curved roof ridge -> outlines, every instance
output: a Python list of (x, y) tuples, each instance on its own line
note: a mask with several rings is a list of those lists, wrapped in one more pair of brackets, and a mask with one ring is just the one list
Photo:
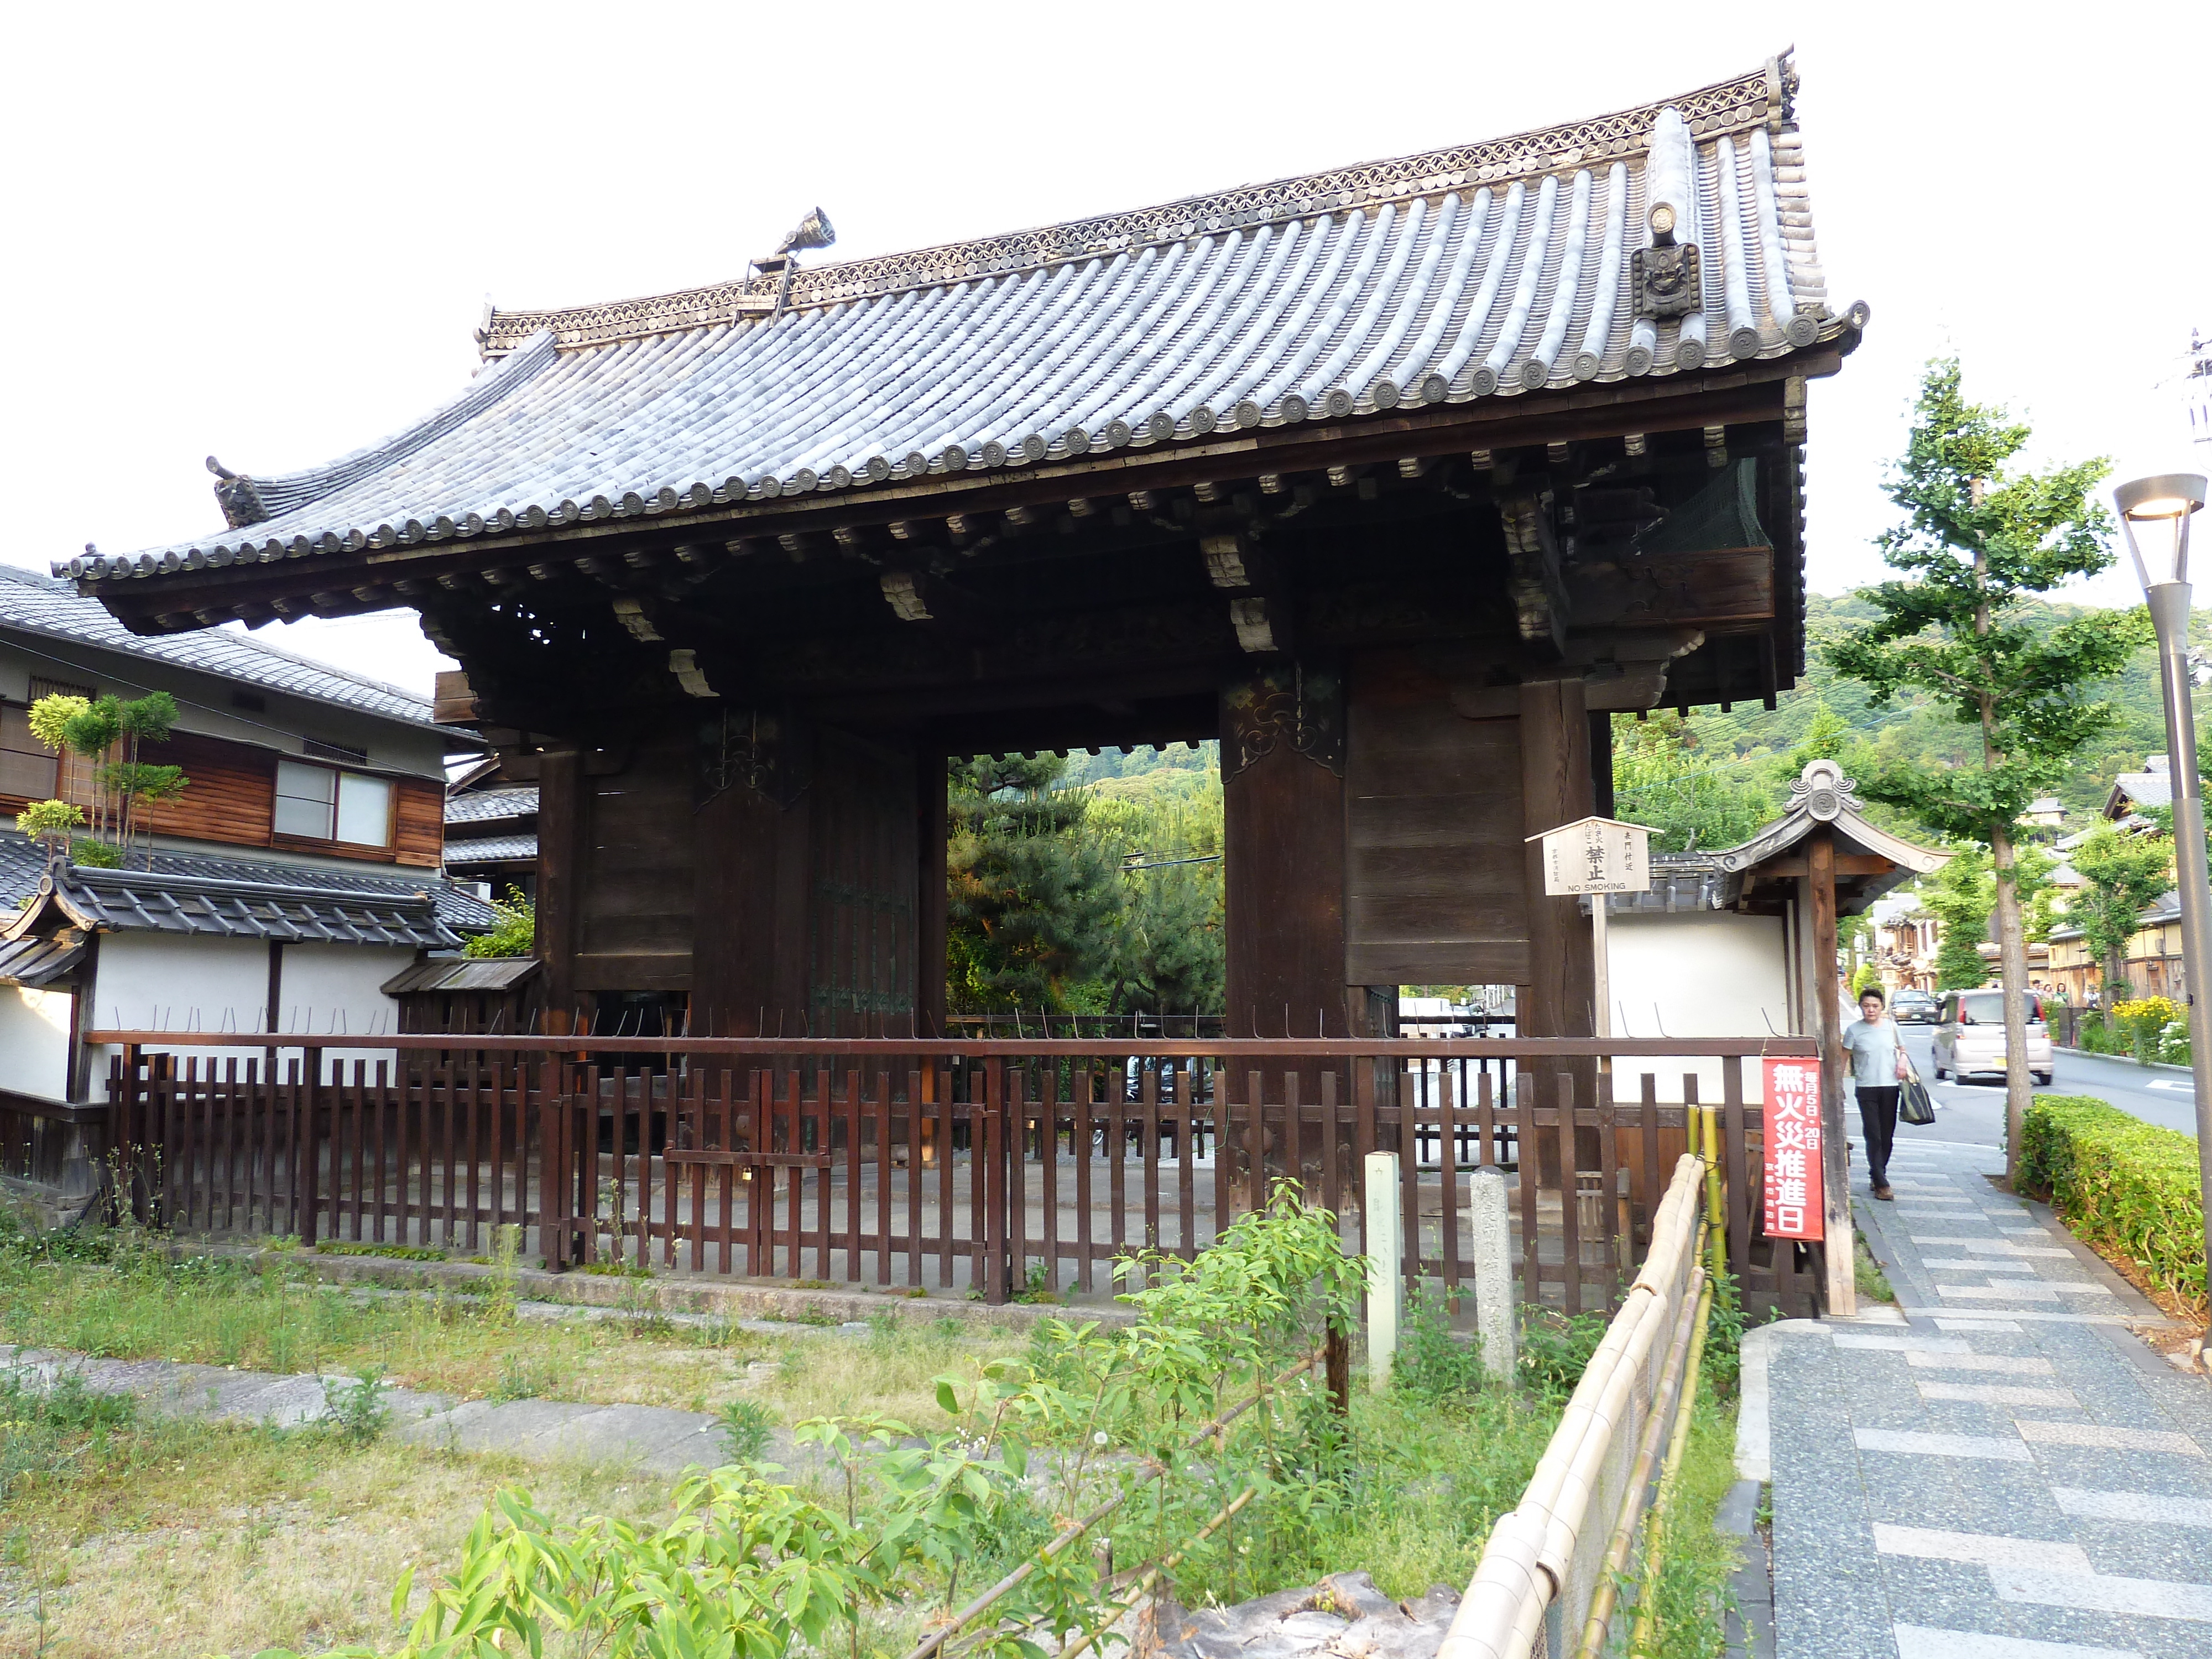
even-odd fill
[[(1643, 152), (1662, 110), (1679, 109), (1694, 141), (1760, 129), (1778, 132), (1792, 128), (1796, 78), (1790, 48), (1747, 73), (1621, 111), (1405, 156), (1381, 159), (1187, 197), (1146, 207), (796, 270), (785, 299), (787, 308), (799, 309), (1032, 269), (1338, 210), (1589, 167)], [(776, 298), (780, 275), (750, 276), (676, 292), (571, 307), (489, 312), (477, 337), (487, 357), (518, 352), (548, 329), (562, 347), (596, 344), (725, 323), (757, 314)]]
[(452, 398), (393, 433), (319, 466), (272, 477), (252, 476), (251, 483), (268, 517), (272, 519), (308, 504), (370, 475), (449, 432), (526, 383), (556, 359), (557, 347), (552, 333), (542, 331), (485, 367)]

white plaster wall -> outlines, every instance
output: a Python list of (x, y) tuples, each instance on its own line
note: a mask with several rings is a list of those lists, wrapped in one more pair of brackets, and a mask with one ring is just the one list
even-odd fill
[[(268, 949), (262, 940), (130, 932), (104, 934), (100, 940), (94, 999), (87, 1024), (102, 1029), (253, 1031), (258, 1028), (267, 999)], [(94, 1046), (88, 1058), (88, 1086), (98, 1096), (105, 1091), (111, 1047)], [(259, 1050), (178, 1048), (179, 1054), (248, 1060)]]
[[(287, 1032), (346, 1035), (389, 1034), (398, 1029), (398, 1002), (380, 993), (380, 986), (416, 959), (413, 948), (316, 944), (288, 945), (283, 951), (280, 1029)], [(392, 1050), (326, 1049), (328, 1063), (350, 1065), (356, 1058), (374, 1064), (393, 1059)]]
[(0, 986), (0, 1086), (57, 1102), (66, 1098), (68, 1047), (73, 997), (70, 990)]
[[(203, 939), (138, 933), (105, 935), (100, 941), (94, 1022), (108, 1029), (157, 1030), (184, 1035), (195, 1030), (262, 1030), (268, 993), (268, 945), (262, 940)], [(283, 955), (278, 1030), (283, 1036), (386, 1034), (397, 1030), (397, 1004), (379, 988), (416, 958), (412, 948), (288, 943)], [(216, 1059), (258, 1060), (264, 1051), (257, 1047), (196, 1048), (183, 1041), (172, 1053)], [(328, 1064), (390, 1060), (391, 1050), (326, 1048)], [(91, 1077), (105, 1079), (110, 1050), (102, 1047), (93, 1051)], [(299, 1057), (297, 1048), (279, 1048), (279, 1067)]]
[[(1617, 1035), (1638, 1037), (1767, 1037), (1792, 1032), (1785, 933), (1781, 918), (1702, 912), (1613, 916), (1609, 927), (1613, 1031)], [(1723, 1098), (1722, 1066), (1717, 1060), (1698, 1064), (1625, 1057), (1613, 1061), (1615, 1098), (1628, 1102), (1640, 1097), (1642, 1073), (1654, 1073), (1661, 1101), (1680, 1102), (1685, 1070), (1697, 1075), (1700, 1102), (1717, 1104)], [(1758, 1071), (1754, 1065), (1746, 1077), (1746, 1101), (1760, 1099)]]

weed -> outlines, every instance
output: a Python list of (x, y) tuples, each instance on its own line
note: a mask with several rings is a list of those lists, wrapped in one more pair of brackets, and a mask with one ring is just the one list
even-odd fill
[(496, 1405), (545, 1397), (555, 1391), (553, 1370), (533, 1364), (525, 1355), (510, 1352), (503, 1358), (500, 1375), (486, 1396)]
[(365, 1370), (357, 1379), (325, 1386), (325, 1395), (329, 1414), (325, 1420), (331, 1431), (349, 1444), (359, 1446), (371, 1444), (381, 1437), (390, 1419), (390, 1407), (385, 1397), (390, 1391), (380, 1368)]
[(578, 1264), (574, 1270), (589, 1276), (636, 1279), (649, 1279), (652, 1275), (651, 1269), (646, 1266), (614, 1260), (606, 1260)]
[(767, 1447), (775, 1422), (774, 1415), (757, 1400), (740, 1399), (729, 1401), (720, 1412), (719, 1428), (724, 1440), (729, 1462), (747, 1463), (757, 1461)]
[(1441, 1295), (1432, 1286), (1424, 1284), (1407, 1304), (1405, 1327), (1391, 1371), (1392, 1388), (1434, 1402), (1463, 1396), (1480, 1389), (1485, 1379), (1478, 1348), (1458, 1340), (1452, 1333)]
[(1563, 1398), (1572, 1392), (1605, 1333), (1608, 1321), (1601, 1315), (1588, 1313), (1570, 1316), (1545, 1309), (1533, 1308), (1525, 1310), (1521, 1334), (1519, 1364), (1524, 1383), (1541, 1395)]
[(1023, 1289), (1013, 1297), (1012, 1301), (1021, 1304), (1058, 1304), (1060, 1298), (1051, 1271), (1044, 1262), (1034, 1261), (1028, 1264)]
[(1881, 1267), (1874, 1258), (1864, 1236), (1854, 1231), (1854, 1282), (1857, 1295), (1875, 1302), (1891, 1304), (1896, 1300), (1893, 1290)]
[(511, 1325), (515, 1318), (518, 1255), (523, 1230), (518, 1224), (507, 1224), (494, 1229), (493, 1287), (483, 1316), (493, 1325)]

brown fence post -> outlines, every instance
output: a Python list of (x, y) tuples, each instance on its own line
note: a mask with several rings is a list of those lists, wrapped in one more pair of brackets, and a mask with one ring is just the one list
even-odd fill
[(986, 1065), (986, 1099), (971, 1109), (979, 1132), (975, 1136), (972, 1178), (985, 1188), (984, 1299), (989, 1304), (1002, 1304), (1009, 1294), (1007, 1146), (1003, 1060), (994, 1058)]
[(300, 1133), (295, 1146), (295, 1193), (299, 1212), (298, 1232), (303, 1244), (312, 1249), (317, 1242), (320, 1193), (319, 1169), (321, 1140), (319, 1115), (322, 1049), (310, 1047), (303, 1050), (303, 1077), (299, 1113)]

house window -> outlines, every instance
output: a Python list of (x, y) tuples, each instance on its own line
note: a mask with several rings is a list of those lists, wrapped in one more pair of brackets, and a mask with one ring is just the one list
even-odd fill
[(287, 760), (278, 763), (274, 823), (277, 835), (370, 847), (388, 847), (392, 841), (392, 787), (389, 781)]
[(54, 797), (58, 778), (58, 757), (31, 732), (28, 708), (9, 705), (0, 706), (0, 794), (42, 800)]
[[(97, 800), (95, 781), (99, 760), (75, 755), (57, 756), (31, 734), (27, 708), (0, 710), (0, 794), (21, 794), (41, 799), (58, 798), (85, 807)], [(99, 694), (94, 687), (32, 676), (28, 683), (27, 702), (33, 705), (45, 697), (58, 695), (94, 700)]]

